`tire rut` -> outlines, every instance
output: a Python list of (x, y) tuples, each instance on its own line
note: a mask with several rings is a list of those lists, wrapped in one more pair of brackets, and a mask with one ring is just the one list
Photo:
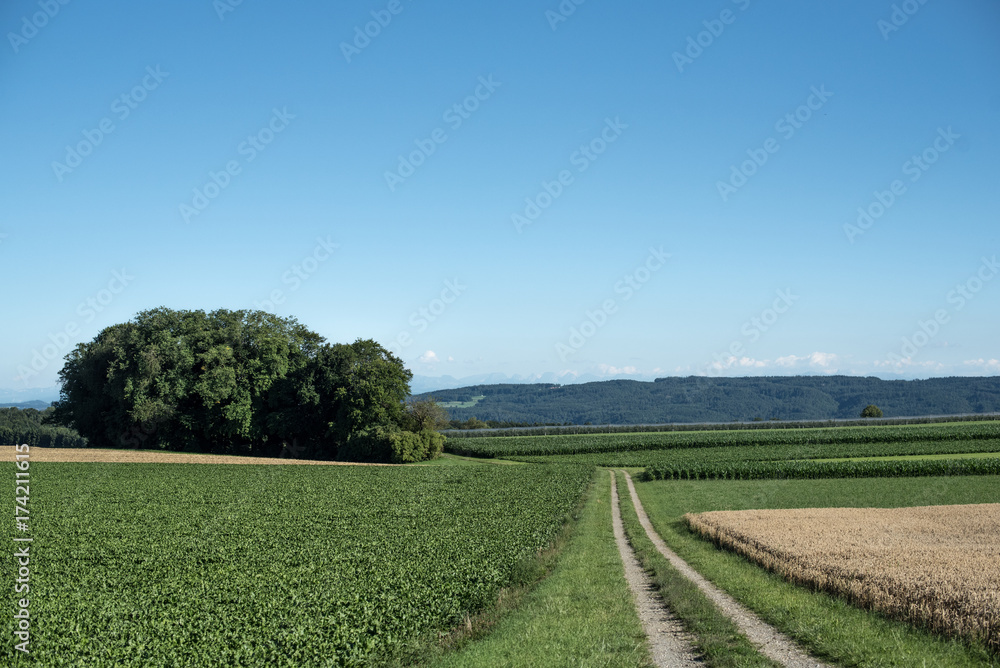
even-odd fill
[(681, 573), (690, 580), (727, 616), (737, 625), (740, 630), (757, 648), (760, 653), (788, 668), (831, 668), (830, 664), (825, 664), (811, 656), (798, 646), (793, 640), (765, 622), (726, 593), (708, 581), (668, 547), (652, 526), (639, 499), (630, 475), (623, 470), (630, 495), (639, 520), (647, 535), (661, 554)]
[(663, 604), (651, 579), (641, 566), (625, 535), (614, 471), (609, 471), (611, 479), (612, 513), (614, 535), (624, 566), (625, 576), (633, 596), (638, 614), (649, 643), (650, 654), (653, 662), (658, 668), (682, 668), (705, 665), (698, 659), (693, 647), (692, 638), (683, 628), (680, 622)]

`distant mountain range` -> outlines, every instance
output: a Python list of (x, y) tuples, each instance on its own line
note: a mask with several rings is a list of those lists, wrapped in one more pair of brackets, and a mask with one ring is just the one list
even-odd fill
[(7, 405), (37, 401), (45, 402), (46, 406), (50, 403), (59, 400), (60, 390), (59, 385), (45, 388), (9, 389), (0, 388), (0, 402)]
[(720, 422), (762, 420), (816, 420), (856, 418), (867, 404), (879, 405), (886, 417), (1000, 412), (1000, 377), (958, 377), (889, 381), (871, 377), (843, 376), (799, 376), (716, 378), (693, 376), (661, 378), (651, 382), (616, 380), (566, 385), (551, 383), (517, 384), (481, 384), (455, 389), (440, 389), (424, 393), (417, 398), (432, 396), (438, 401), (452, 404), (447, 408), (452, 419), (465, 420), (470, 418), (521, 423), (620, 424), (649, 424), (679, 422)]
[(33, 401), (14, 403), (0, 403), (0, 408), (14, 408), (23, 409), (32, 408), (41, 411), (49, 407), (50, 402), (41, 401), (39, 400), (31, 400)]

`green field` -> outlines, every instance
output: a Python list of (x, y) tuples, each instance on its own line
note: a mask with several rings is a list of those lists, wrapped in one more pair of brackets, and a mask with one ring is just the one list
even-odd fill
[[(647, 666), (650, 662), (611, 532), (608, 477), (599, 467), (630, 469), (656, 531), (694, 568), (819, 656), (843, 666), (986, 666), (1000, 663), (986, 648), (940, 637), (791, 584), (693, 535), (680, 518), (686, 513), (710, 510), (851, 506), (890, 507), (960, 503), (1000, 503), (1000, 475), (969, 475), (980, 467), (1000, 466), (1000, 422), (788, 430), (506, 437), (460, 439), (477, 447), (415, 466), (383, 467), (34, 463), (31, 468), (32, 598), (32, 654), (27, 658), (7, 644), (0, 651), (0, 666), (440, 666)], [(623, 514), (630, 539), (664, 599), (694, 636), (706, 667), (771, 666), (715, 608), (651, 548), (624, 493)], [(819, 479), (735, 480), (737, 471), (805, 476)], [(703, 479), (639, 480), (656, 471)], [(15, 561), (0, 560), (4, 582), (14, 579)], [(0, 509), (13, 516), (13, 494), (0, 500)], [(930, 466), (948, 475), (914, 477)], [(13, 621), (9, 615), (2, 624), (10, 639)], [(15, 549), (9, 532), (3, 549)]]
[(458, 401), (438, 402), (438, 405), (443, 408), (469, 408), (473, 407), (485, 398), (485, 394), (472, 397), (470, 401)]
[[(424, 467), (331, 467), (154, 464), (34, 464), (31, 468), (31, 519), (37, 565), (31, 584), (31, 613), (35, 621), (30, 660), (16, 663), (11, 641), (0, 648), (0, 665), (159, 666), (357, 666), (378, 655), (391, 655), (412, 640), (459, 625), (471, 613), (495, 605), (499, 592), (516, 581), (520, 569), (553, 539), (594, 471), (577, 467), (513, 466)], [(0, 560), (3, 582), (13, 582), (15, 560)], [(12, 638), (13, 612), (3, 618), (4, 637)], [(4, 494), (2, 510), (13, 517), (13, 494)], [(13, 554), (12, 532), (6, 532), (4, 551)], [(14, 611), (12, 586), (5, 607)], [(13, 480), (13, 464), (5, 466)]]
[(514, 461), (541, 463), (561, 462), (606, 467), (682, 466), (692, 468), (730, 463), (753, 462), (818, 461), (818, 460), (913, 456), (922, 457), (953, 454), (965, 456), (971, 453), (982, 453), (986, 456), (1000, 456), (1000, 439), (979, 439), (975, 440), (919, 441), (884, 443), (837, 443), (818, 445), (806, 444), (722, 446), (695, 447), (617, 452), (589, 453), (573, 455), (533, 456), (517, 456), (507, 458)]
[[(892, 444), (903, 445), (913, 442), (1000, 440), (1000, 422), (993, 421), (937, 424), (860, 426), (832, 428), (814, 428), (767, 430), (734, 429), (729, 430), (528, 436), (469, 437), (448, 441), (447, 451), (460, 455), (486, 457), (510, 457), (568, 455), (737, 446), (784, 447), (819, 453), (827, 446)], [(805, 454), (801, 457), (824, 456)]]

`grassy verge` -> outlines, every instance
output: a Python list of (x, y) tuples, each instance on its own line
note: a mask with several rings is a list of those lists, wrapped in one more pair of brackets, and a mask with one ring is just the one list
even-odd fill
[(839, 598), (793, 585), (736, 555), (718, 549), (690, 532), (681, 518), (685, 512), (765, 508), (848, 507), (901, 507), (938, 504), (1000, 502), (1000, 476), (972, 476), (959, 478), (850, 479), (733, 481), (660, 481), (636, 483), (639, 495), (655, 529), (667, 544), (700, 573), (814, 653), (845, 666), (932, 666), (947, 667), (998, 666), (1000, 661), (984, 647), (942, 637), (852, 606)]
[(702, 593), (697, 586), (680, 573), (662, 556), (647, 536), (638, 519), (623, 474), (617, 472), (622, 515), (627, 536), (644, 569), (651, 574), (655, 585), (666, 604), (681, 621), (687, 630), (694, 635), (696, 648), (704, 659), (705, 665), (713, 668), (748, 667), (762, 666), (773, 667), (778, 665), (760, 654), (732, 621), (727, 617)]
[(524, 597), (515, 608), (496, 622), (491, 632), (430, 664), (436, 668), (466, 668), (590, 666), (633, 667), (650, 665), (643, 632), (626, 581), (612, 531), (609, 478), (600, 474), (590, 489), (576, 525), (550, 575)]

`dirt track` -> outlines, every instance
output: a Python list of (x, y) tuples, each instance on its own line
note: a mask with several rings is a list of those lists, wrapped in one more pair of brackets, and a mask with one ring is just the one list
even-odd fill
[[(267, 465), (324, 465), (347, 466), (393, 466), (389, 464), (362, 464), (339, 462), (239, 456), (182, 453), (178, 452), (104, 449), (76, 448), (45, 448), (36, 446), (30, 448), (29, 453), (31, 462), (123, 463), (165, 463), (188, 464), (244, 464)], [(15, 446), (0, 446), (0, 459), (11, 462), (15, 461)]]
[(650, 576), (644, 571), (626, 537), (622, 520), (616, 480), (613, 471), (608, 471), (611, 475), (611, 487), (614, 535), (624, 567), (627, 582), (635, 600), (637, 611), (648, 640), (651, 658), (657, 668), (680, 668), (703, 665), (693, 649), (693, 637), (685, 631), (680, 621), (664, 605)]
[(669, 548), (652, 526), (639, 498), (630, 475), (623, 471), (632, 501), (641, 525), (656, 548), (679, 572), (690, 580), (717, 606), (720, 611), (731, 619), (741, 631), (756, 647), (759, 652), (779, 664), (788, 668), (828, 668), (828, 664), (824, 664), (811, 656), (786, 636), (765, 622), (730, 596), (703, 577)]

